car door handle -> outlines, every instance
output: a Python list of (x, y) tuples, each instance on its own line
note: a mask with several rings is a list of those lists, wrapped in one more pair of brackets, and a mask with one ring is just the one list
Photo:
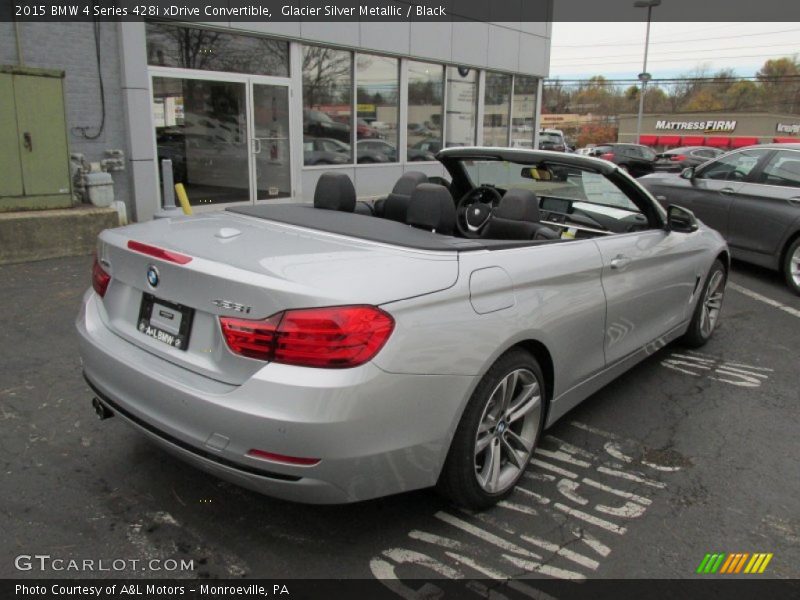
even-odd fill
[(719, 190), (721, 194), (730, 195), (734, 193), (735, 193), (735, 189), (730, 187), (726, 187)]
[(622, 255), (618, 255), (610, 261), (610, 268), (620, 270), (628, 266), (631, 261), (629, 257)]

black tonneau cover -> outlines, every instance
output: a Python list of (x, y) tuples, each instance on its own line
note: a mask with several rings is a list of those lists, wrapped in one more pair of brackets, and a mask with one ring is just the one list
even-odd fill
[(373, 216), (314, 208), (311, 204), (286, 203), (250, 206), (230, 207), (225, 210), (235, 213), (306, 228), (377, 242), (421, 250), (436, 251), (458, 251), (491, 250), (540, 244), (540, 241), (474, 240), (442, 235), (411, 227), (401, 223)]

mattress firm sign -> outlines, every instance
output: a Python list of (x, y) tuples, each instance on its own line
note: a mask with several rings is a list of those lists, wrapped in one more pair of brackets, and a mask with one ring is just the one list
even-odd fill
[(655, 130), (673, 130), (702, 131), (706, 133), (725, 133), (734, 132), (738, 121), (733, 120), (688, 121), (675, 121), (657, 120)]
[(794, 135), (800, 134), (800, 123), (794, 123), (790, 124), (784, 123), (778, 123), (776, 129), (777, 132), (779, 133), (796, 134)]

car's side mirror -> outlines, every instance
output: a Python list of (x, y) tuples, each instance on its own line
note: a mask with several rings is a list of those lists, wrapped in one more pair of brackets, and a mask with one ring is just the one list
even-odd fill
[(667, 210), (667, 230), (682, 233), (690, 233), (696, 231), (699, 227), (699, 222), (692, 212), (682, 207), (675, 205), (670, 205)]
[(680, 176), (681, 178), (689, 180), (693, 180), (695, 177), (695, 167), (687, 167), (681, 171)]

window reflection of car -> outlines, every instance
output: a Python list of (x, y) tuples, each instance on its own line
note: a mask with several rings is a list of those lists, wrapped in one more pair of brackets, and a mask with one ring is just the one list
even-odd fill
[(678, 203), (694, 212), (702, 222), (721, 233), (728, 241), (734, 258), (781, 272), (784, 276), (787, 286), (796, 294), (800, 294), (800, 143), (788, 144), (765, 144), (732, 151), (697, 167), (688, 167), (679, 176), (657, 173), (638, 180), (663, 204), (670, 202)]
[(361, 118), (356, 119), (356, 130), (358, 139), (378, 139), (383, 138), (383, 134), (380, 133), (377, 128), (374, 127)]
[[(358, 162), (360, 163), (379, 162), (372, 159), (372, 154), (377, 153), (382, 154), (387, 158), (387, 162), (398, 162), (397, 147), (383, 140), (362, 140), (357, 143), (358, 153), (359, 153)], [(408, 148), (407, 161), (431, 161), (436, 159), (431, 152), (414, 148)]]
[(412, 135), (419, 136), (429, 136), (433, 135), (433, 131), (432, 131), (424, 125), (419, 123), (408, 123), (407, 127), (407, 131)]
[(304, 156), (304, 164), (312, 166), (317, 165), (322, 165), (345, 164), (351, 162), (350, 155), (350, 146), (338, 140), (330, 138), (304, 138), (303, 144)]
[(442, 150), (442, 143), (440, 139), (433, 138), (431, 139), (425, 139), (418, 142), (411, 146), (411, 149), (427, 152), (432, 154), (436, 154)]
[(347, 124), (337, 122), (325, 113), (320, 111), (308, 109), (304, 109), (303, 114), (303, 132), (314, 137), (325, 137), (337, 139), (346, 143), (350, 142), (350, 128)]

